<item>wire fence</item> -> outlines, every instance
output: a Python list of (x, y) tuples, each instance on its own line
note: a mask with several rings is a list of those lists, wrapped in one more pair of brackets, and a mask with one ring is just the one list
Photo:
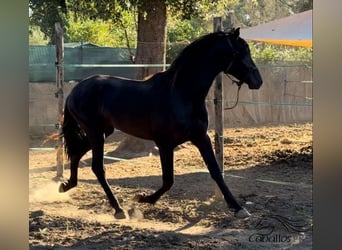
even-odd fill
[[(240, 98), (238, 106), (232, 110), (225, 111), (224, 124), (225, 127), (238, 126), (246, 126), (273, 123), (279, 123), (308, 122), (312, 121), (312, 105), (313, 101), (312, 90), (312, 69), (309, 65), (291, 64), (272, 64), (268, 65), (262, 64), (257, 65), (263, 77), (263, 85), (260, 90), (252, 91), (245, 87), (241, 89)], [(55, 95), (56, 90), (55, 81), (45, 81), (41, 82), (29, 82), (29, 126), (30, 134), (47, 134), (56, 130), (57, 116), (57, 99)], [(163, 67), (167, 68), (170, 64), (79, 64), (64, 64), (65, 70), (72, 68), (83, 68), (96, 69), (94, 73), (102, 73), (104, 68), (111, 69), (116, 69), (109, 74), (122, 76), (120, 71), (129, 68), (136, 69), (140, 67)], [(223, 83), (224, 92), (223, 97), (224, 106), (230, 106), (235, 103), (236, 97), (236, 86), (232, 85), (229, 79), (224, 76)], [(209, 114), (210, 126), (212, 125), (211, 117), (214, 117), (214, 97), (210, 90), (206, 100)], [(64, 84), (64, 95), (67, 96), (72, 88), (79, 81), (73, 80)], [(85, 75), (81, 78), (88, 76), (89, 75)]]

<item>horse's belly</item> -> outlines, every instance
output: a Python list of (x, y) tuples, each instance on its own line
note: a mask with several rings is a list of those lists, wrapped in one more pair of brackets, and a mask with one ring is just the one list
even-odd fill
[(140, 138), (144, 139), (151, 140), (153, 139), (153, 135), (149, 125), (145, 122), (129, 119), (131, 120), (121, 121), (114, 122), (114, 128), (119, 130), (123, 132), (134, 136)]

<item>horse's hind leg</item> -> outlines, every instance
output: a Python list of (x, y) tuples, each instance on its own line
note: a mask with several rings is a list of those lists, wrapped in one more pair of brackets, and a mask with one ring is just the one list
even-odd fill
[(223, 176), (221, 172), (218, 164), (215, 157), (211, 144), (209, 136), (207, 134), (202, 138), (197, 138), (191, 142), (198, 148), (207, 166), (211, 176), (215, 181), (220, 189), (226, 201), (228, 206), (232, 206), (235, 210), (235, 216), (240, 218), (247, 217), (250, 215), (248, 211), (240, 206), (238, 202), (237, 202), (227, 186), (224, 181)]
[(75, 152), (69, 157), (70, 159), (70, 177), (67, 181), (60, 184), (59, 188), (59, 192), (65, 192), (74, 187), (77, 186), (77, 178), (79, 162), (82, 157), (86, 153), (91, 149), (90, 145), (87, 140), (83, 140), (82, 144), (79, 145), (79, 149), (77, 153)]
[(89, 139), (92, 141), (92, 152), (93, 156), (92, 161), (92, 170), (96, 176), (98, 180), (106, 194), (112, 207), (115, 209), (115, 218), (119, 219), (123, 219), (126, 218), (124, 211), (120, 206), (117, 200), (113, 194), (109, 186), (105, 176), (105, 171), (103, 162), (104, 150), (104, 139), (103, 134), (101, 134), (97, 136)]

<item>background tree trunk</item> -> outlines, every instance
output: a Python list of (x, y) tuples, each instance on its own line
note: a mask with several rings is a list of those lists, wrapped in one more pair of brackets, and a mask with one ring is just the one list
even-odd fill
[[(167, 11), (165, 1), (161, 0), (143, 0), (138, 15), (138, 23), (137, 50), (135, 60), (135, 64), (165, 64), (166, 60), (166, 31)], [(152, 153), (157, 153), (154, 142), (140, 139), (127, 134), (127, 137), (121, 142), (116, 151), (118, 152), (129, 151), (133, 154), (144, 155)], [(142, 79), (150, 75), (163, 70), (163, 67), (143, 67), (137, 69), (136, 79)]]
[[(165, 63), (166, 45), (166, 28), (167, 12), (165, 2), (162, 0), (146, 0), (142, 2), (141, 10), (140, 8), (138, 16), (138, 22), (137, 49), (135, 61), (136, 64), (161, 64)], [(163, 70), (163, 67), (146, 67), (144, 68), (139, 68), (137, 72), (136, 79), (142, 79), (147, 76)]]

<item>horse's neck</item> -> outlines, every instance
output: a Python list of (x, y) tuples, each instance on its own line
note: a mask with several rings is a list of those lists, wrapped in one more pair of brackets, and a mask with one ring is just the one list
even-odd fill
[(184, 69), (180, 70), (174, 75), (173, 84), (173, 91), (180, 94), (183, 98), (187, 98), (188, 101), (194, 101), (198, 102), (200, 101), (204, 101), (213, 82), (216, 76), (221, 70), (216, 67), (212, 64), (204, 63), (205, 67), (201, 66), (197, 67), (191, 67), (192, 69), (197, 68), (194, 70), (188, 70)]

